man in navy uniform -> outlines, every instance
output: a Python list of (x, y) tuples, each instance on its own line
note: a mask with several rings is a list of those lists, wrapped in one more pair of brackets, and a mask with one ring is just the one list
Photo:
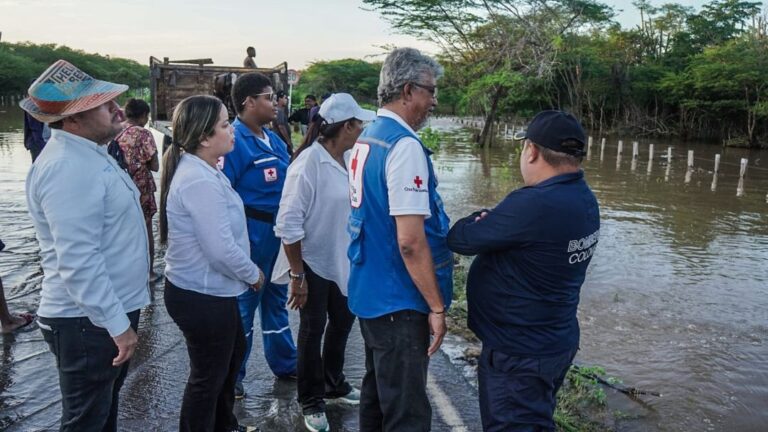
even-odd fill
[(579, 342), (579, 327), (576, 315), (580, 292), (588, 266), (597, 244), (600, 226), (599, 205), (584, 178), (581, 163), (584, 155), (585, 133), (576, 118), (562, 111), (543, 111), (534, 118), (525, 133), (520, 167), (525, 186), (512, 192), (493, 209), (478, 211), (458, 221), (450, 230), (448, 241), (452, 251), (466, 255), (477, 255), (470, 268), (467, 281), (468, 325), (483, 342), (478, 372), (481, 415), (484, 432), (540, 431), (554, 431), (553, 414), (556, 402), (556, 394), (577, 351)]

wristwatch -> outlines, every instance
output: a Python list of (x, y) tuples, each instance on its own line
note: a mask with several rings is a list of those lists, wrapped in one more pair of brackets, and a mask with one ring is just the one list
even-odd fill
[(306, 273), (293, 273), (293, 272), (289, 270), (289, 276), (291, 280), (304, 280), (305, 278)]

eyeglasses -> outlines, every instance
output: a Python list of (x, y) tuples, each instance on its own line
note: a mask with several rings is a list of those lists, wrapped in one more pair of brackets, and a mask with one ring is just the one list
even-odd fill
[[(255, 99), (259, 96), (268, 95), (268, 99), (272, 102), (276, 102), (277, 100), (277, 94), (273, 92), (263, 92), (265, 93), (260, 93), (252, 95), (248, 95), (251, 97)], [(247, 101), (247, 97), (246, 100), (243, 101), (242, 105), (244, 106)]]
[(426, 90), (433, 98), (437, 98), (437, 86), (430, 86), (414, 82), (411, 82), (411, 84), (422, 89)]

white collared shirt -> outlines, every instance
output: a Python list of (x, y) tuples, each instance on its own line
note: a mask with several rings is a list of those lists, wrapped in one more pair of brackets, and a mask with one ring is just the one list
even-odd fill
[(148, 240), (144, 218), (139, 202), (139, 192), (131, 179), (108, 154), (106, 147), (65, 131), (54, 129), (44, 150), (29, 171), (26, 182), (27, 205), (35, 227), (40, 248), (41, 264), (44, 274), (38, 315), (47, 318), (87, 317), (97, 326), (105, 328), (112, 337), (127, 331), (130, 323), (126, 314), (146, 306), (150, 302), (148, 282), (149, 268)]
[[(345, 230), (350, 212), (348, 176), (346, 168), (341, 166), (325, 149), (320, 143), (315, 142), (303, 152), (289, 165), (274, 229), (276, 236), (282, 239), (282, 244), (293, 244), (301, 239), (302, 245), (302, 258), (316, 274), (325, 279), (335, 282), (346, 297), (349, 272), (349, 262), (346, 254), (351, 239)], [(284, 284), (289, 282), (288, 274), (290, 266), (282, 246), (273, 271), (272, 282)]]
[(246, 221), (242, 200), (232, 187), (228, 179), (220, 170), (209, 165), (195, 155), (184, 153), (174, 174), (168, 193), (166, 209), (168, 224), (168, 246), (165, 258), (166, 264), (165, 275), (177, 287), (209, 295), (221, 297), (234, 297), (248, 289), (247, 285), (258, 281), (259, 269), (251, 260)]
[[(389, 204), (389, 216), (414, 215), (424, 215), (426, 219), (431, 216), (428, 193), (418, 192), (426, 189), (429, 181), (429, 174), (427, 160), (421, 145), (414, 137), (404, 137), (397, 142), (395, 148), (391, 150), (386, 159), (386, 175)], [(407, 130), (417, 136), (416, 132), (397, 114), (381, 107), (377, 112), (378, 116), (394, 119)]]

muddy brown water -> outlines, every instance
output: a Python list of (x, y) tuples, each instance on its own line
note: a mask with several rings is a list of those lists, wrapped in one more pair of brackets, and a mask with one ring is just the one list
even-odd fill
[[(609, 138), (602, 162), (600, 158), (600, 141), (597, 137), (584, 171), (603, 209), (601, 236), (582, 294), (580, 313), (582, 340), (577, 363), (603, 365), (609, 375), (621, 378), (627, 385), (662, 393), (663, 397), (644, 397), (635, 402), (613, 392), (608, 395), (610, 411), (619, 411), (611, 425), (621, 431), (768, 431), (768, 202), (768, 152), (690, 143), (640, 139), (640, 155), (633, 171), (631, 137), (625, 137), (623, 159), (617, 164), (616, 138)], [(129, 430), (173, 430), (188, 367), (181, 337), (162, 306), (162, 286), (156, 286), (155, 302), (142, 314), (142, 344), (122, 397), (121, 424)], [(0, 238), (9, 246), (0, 256), (0, 273), (12, 310), (35, 310), (39, 297), (41, 274), (34, 232), (24, 204), (24, 179), (31, 160), (22, 143), (20, 111), (13, 107), (0, 107)], [(477, 149), (468, 142), (470, 132), (448, 119), (433, 119), (432, 126), (446, 134), (442, 149), (434, 156), (441, 192), (452, 220), (477, 209), (491, 206), (521, 184), (513, 143), (504, 141), (489, 149)], [(54, 361), (35, 327), (3, 338), (0, 353), (0, 429), (24, 431), (53, 429), (58, 421), (60, 399)], [(256, 350), (246, 387), (252, 395), (239, 408), (239, 416), (262, 425), (263, 430), (296, 430), (292, 384), (273, 380)], [(328, 412), (333, 425), (340, 430), (355, 430), (354, 413), (335, 407)], [(749, 158), (744, 197), (736, 197), (740, 160)], [(362, 360), (358, 351), (348, 361), (348, 376), (362, 376)], [(723, 154), (716, 190), (711, 191), (714, 154)], [(687, 150), (695, 150), (695, 164), (690, 183), (685, 183)], [(648, 173), (648, 143), (655, 143), (655, 157)], [(667, 175), (666, 147), (673, 146), (673, 158)], [(454, 426), (439, 424), (435, 430), (456, 430)], [(467, 430), (480, 430), (471, 421)], [(163, 267), (161, 252), (156, 265)]]

